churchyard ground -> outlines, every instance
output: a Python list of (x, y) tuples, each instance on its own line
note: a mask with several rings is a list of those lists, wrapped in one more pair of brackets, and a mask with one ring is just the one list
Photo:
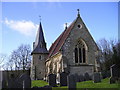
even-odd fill
[[(117, 90), (115, 89), (120, 89), (120, 83), (110, 84), (109, 82), (109, 78), (104, 78), (106, 79), (101, 79), (103, 80), (99, 83), (93, 83), (93, 80), (81, 82), (77, 82), (77, 88), (78, 90), (83, 90), (85, 88), (92, 88), (89, 90), (93, 89), (92, 90), (94, 89), (95, 90), (101, 89), (100, 90), (103, 88), (107, 88), (111, 90), (115, 90), (113, 89)], [(40, 80), (33, 80), (32, 83), (32, 87), (36, 87), (34, 86), (41, 87), (47, 85), (48, 85), (48, 83), (44, 81)], [(58, 90), (59, 88), (67, 88), (65, 89), (69, 88), (67, 86), (61, 87), (59, 87), (59, 84), (58, 87), (53, 87), (52, 90)], [(81, 88), (82, 89), (80, 89), (80, 88)]]

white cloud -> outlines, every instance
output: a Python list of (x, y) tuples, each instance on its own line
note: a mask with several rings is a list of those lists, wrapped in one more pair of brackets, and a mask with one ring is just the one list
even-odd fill
[(35, 24), (31, 21), (21, 20), (22, 21), (9, 20), (6, 18), (4, 22), (8, 27), (14, 30), (19, 32), (24, 35), (29, 36), (30, 36), (36, 33), (36, 29), (37, 30), (39, 25)]

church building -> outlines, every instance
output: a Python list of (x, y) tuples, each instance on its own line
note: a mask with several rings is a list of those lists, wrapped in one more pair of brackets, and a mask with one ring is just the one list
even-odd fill
[(78, 13), (76, 18), (68, 27), (66, 26), (64, 31), (62, 33), (54, 42), (51, 46), (49, 50), (47, 50), (42, 27), (41, 21), (40, 23), (36, 38), (35, 42), (33, 42), (33, 50), (31, 54), (32, 55), (31, 72), (31, 77), (33, 80), (38, 79), (48, 79), (48, 75), (51, 74), (56, 74), (57, 78), (58, 79), (56, 79), (59, 83), (60, 73), (64, 72), (68, 74), (79, 74), (77, 75), (83, 74), (87, 72), (90, 76), (91, 75), (95, 72), (98, 72), (99, 66), (97, 59), (99, 55), (99, 49), (93, 38), (88, 30), (81, 17), (79, 13), (79, 9), (78, 8)]

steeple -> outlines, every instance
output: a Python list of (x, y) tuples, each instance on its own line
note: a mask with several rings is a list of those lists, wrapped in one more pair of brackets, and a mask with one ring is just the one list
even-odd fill
[(33, 52), (30, 54), (41, 53), (48, 53), (46, 46), (46, 43), (44, 37), (42, 26), (41, 21), (40, 22), (39, 29), (38, 29), (35, 42), (33, 44)]

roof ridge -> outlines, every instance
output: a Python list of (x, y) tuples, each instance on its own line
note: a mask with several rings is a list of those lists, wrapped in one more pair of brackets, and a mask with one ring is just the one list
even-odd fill
[(59, 42), (63, 36), (67, 29), (66, 28), (64, 32), (63, 30), (63, 34), (62, 32), (61, 37), (55, 47), (52, 53), (52, 55), (55, 50), (57, 46), (60, 42)]
[(75, 21), (76, 23), (77, 18), (69, 25), (70, 26), (61, 33), (63, 34), (60, 34), (60, 35), (51, 46), (49, 50), (49, 53), (48, 58), (52, 56), (53, 55), (54, 55), (60, 50), (66, 39), (74, 25)]

